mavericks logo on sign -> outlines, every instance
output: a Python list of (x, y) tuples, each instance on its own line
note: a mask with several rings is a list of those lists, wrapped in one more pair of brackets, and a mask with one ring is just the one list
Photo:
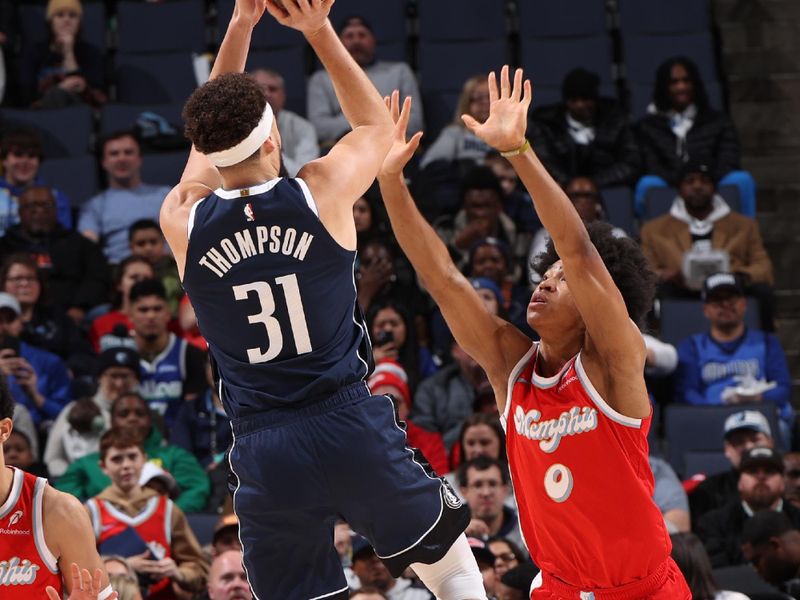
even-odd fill
[(0, 561), (0, 586), (29, 585), (34, 583), (36, 579), (39, 566), (32, 563), (27, 559), (21, 561), (18, 557), (12, 557), (11, 559)]

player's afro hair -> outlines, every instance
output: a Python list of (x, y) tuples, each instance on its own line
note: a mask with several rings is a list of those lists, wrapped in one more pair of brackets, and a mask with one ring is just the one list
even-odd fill
[[(623, 298), (630, 318), (641, 328), (644, 324), (645, 317), (652, 307), (656, 277), (650, 269), (642, 250), (636, 242), (626, 237), (618, 237), (613, 234), (613, 227), (607, 223), (598, 221), (586, 225), (590, 238)], [(531, 266), (541, 277), (559, 258), (551, 238), (544, 252), (534, 258)]]
[(251, 75), (242, 73), (229, 73), (220, 76), (208, 82), (193, 92), (184, 106), (183, 117), (185, 124), (185, 134), (200, 152), (205, 154), (222, 151), (231, 148), (246, 138), (260, 121), (266, 104), (266, 99), (263, 92)]

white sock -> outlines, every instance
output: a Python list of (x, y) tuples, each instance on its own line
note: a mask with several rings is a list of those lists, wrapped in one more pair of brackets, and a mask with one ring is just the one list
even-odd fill
[(483, 579), (471, 549), (463, 533), (451, 547), (443, 558), (432, 564), (415, 563), (410, 566), (429, 590), (433, 592), (438, 600), (488, 600), (483, 585)]

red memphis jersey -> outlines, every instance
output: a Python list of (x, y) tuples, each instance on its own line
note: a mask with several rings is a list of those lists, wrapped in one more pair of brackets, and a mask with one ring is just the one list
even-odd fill
[(0, 508), (0, 597), (4, 600), (28, 600), (32, 598), (46, 598), (46, 586), (52, 586), (61, 594), (63, 587), (61, 575), (58, 568), (57, 559), (46, 546), (42, 518), (42, 503), (47, 480), (22, 471), (13, 467), (5, 467), (13, 470), (12, 486), (8, 498)]
[(634, 419), (614, 411), (596, 391), (583, 369), (580, 352), (556, 376), (545, 378), (535, 373), (538, 344), (534, 345), (511, 373), (506, 410), (502, 420), (506, 428), (508, 456), (523, 536), (533, 559), (542, 570), (580, 589), (617, 587), (645, 577), (659, 567), (670, 556), (671, 544), (662, 515), (653, 501), (654, 481), (648, 461), (647, 433), (652, 419)]

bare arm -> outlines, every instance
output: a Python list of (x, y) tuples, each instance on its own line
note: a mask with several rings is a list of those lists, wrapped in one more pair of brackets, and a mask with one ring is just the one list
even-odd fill
[(455, 266), (445, 245), (418, 210), (405, 184), (402, 169), (417, 149), (422, 133), (417, 133), (406, 143), (405, 134), (411, 107), (411, 99), (406, 99), (402, 112), (398, 115), (399, 95), (396, 91), (391, 98), (392, 109), (397, 120), (394, 145), (386, 158), (378, 178), (382, 195), (398, 242), (438, 305), (459, 345), (483, 367), (493, 385), (500, 410), (504, 409), (507, 382), (510, 371), (531, 346), (531, 340), (510, 324), (490, 314), (471, 285)]

